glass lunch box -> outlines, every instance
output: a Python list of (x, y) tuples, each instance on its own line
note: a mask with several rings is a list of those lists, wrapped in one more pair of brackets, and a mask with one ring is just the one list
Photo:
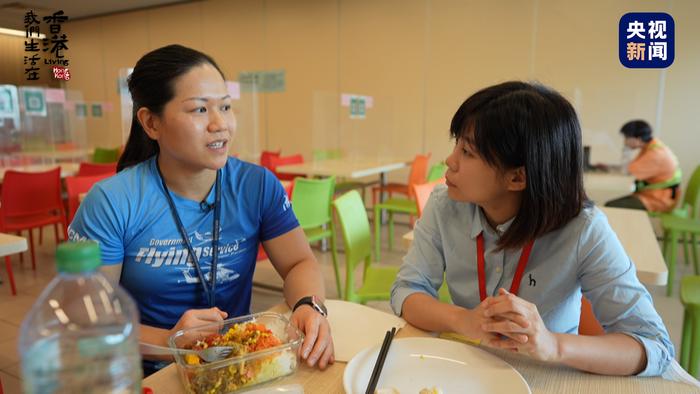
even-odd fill
[[(233, 341), (242, 340), (244, 344), (240, 346), (233, 346), (236, 350), (226, 358), (211, 362), (205, 362), (197, 356), (175, 352), (175, 359), (180, 377), (187, 392), (193, 394), (219, 394), (230, 393), (250, 388), (295, 373), (298, 363), (299, 351), (304, 335), (281, 314), (270, 312), (264, 312), (225, 320), (221, 322), (180, 330), (169, 338), (169, 347), (179, 349), (190, 349), (200, 341), (210, 341), (213, 336)], [(269, 332), (259, 329), (256, 337), (255, 328), (261, 323), (279, 340), (279, 344), (259, 350), (240, 350), (254, 348), (261, 337), (269, 336)]]

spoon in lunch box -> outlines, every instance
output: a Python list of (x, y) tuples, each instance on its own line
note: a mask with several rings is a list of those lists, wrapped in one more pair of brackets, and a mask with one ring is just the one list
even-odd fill
[(231, 346), (212, 346), (202, 350), (184, 349), (177, 349), (139, 342), (140, 352), (145, 355), (173, 355), (173, 353), (188, 354), (194, 354), (198, 356), (203, 360), (207, 362), (212, 362), (224, 359), (230, 355), (236, 349)]

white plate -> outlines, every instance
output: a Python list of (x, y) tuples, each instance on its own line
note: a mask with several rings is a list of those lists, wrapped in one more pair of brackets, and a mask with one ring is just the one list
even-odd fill
[[(503, 360), (478, 348), (457, 342), (434, 338), (404, 338), (393, 340), (377, 385), (377, 389), (394, 389), (403, 394), (417, 394), (421, 389), (437, 387), (445, 394), (458, 393), (480, 394), (487, 393), (531, 394), (530, 388), (520, 374)], [(343, 380), (345, 392), (351, 394), (364, 394), (381, 346), (377, 345), (362, 351), (353, 358), (345, 369)]]

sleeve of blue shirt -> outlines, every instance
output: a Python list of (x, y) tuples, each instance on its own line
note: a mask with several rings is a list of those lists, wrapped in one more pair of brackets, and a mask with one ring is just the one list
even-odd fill
[(69, 228), (69, 237), (71, 241), (88, 240), (93, 240), (99, 243), (103, 263), (107, 265), (112, 264), (122, 263), (124, 258), (124, 231), (125, 227), (124, 218), (119, 209), (113, 205), (116, 196), (108, 198), (105, 191), (100, 185), (96, 184), (81, 203), (73, 221)]
[(263, 177), (262, 209), (261, 216), (260, 241), (266, 241), (275, 238), (288, 232), (299, 226), (298, 222), (291, 208), (291, 205), (285, 190), (281, 183), (269, 170), (265, 169)]
[(660, 317), (654, 308), (651, 296), (637, 278), (635, 267), (608, 223), (606, 217), (596, 208), (588, 226), (584, 226), (579, 241), (578, 258), (580, 262), (579, 275), (583, 294), (591, 302), (594, 313), (606, 332), (624, 333), (633, 337), (644, 346), (647, 359), (647, 366), (638, 376), (654, 376), (662, 374), (674, 357), (674, 350), (667, 331)]
[(421, 292), (438, 299), (438, 290), (442, 284), (445, 270), (445, 260), (438, 230), (436, 195), (433, 191), (422, 214), (414, 229), (414, 240), (408, 254), (404, 257), (403, 262), (391, 291), (391, 306), (396, 315), (402, 315), (402, 307), (406, 298), (413, 293)]

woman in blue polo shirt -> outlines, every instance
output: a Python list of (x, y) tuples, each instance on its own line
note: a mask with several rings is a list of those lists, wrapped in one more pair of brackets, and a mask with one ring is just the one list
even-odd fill
[[(99, 241), (104, 265), (102, 271), (111, 279), (126, 288), (138, 303), (141, 319), (140, 338), (142, 342), (166, 346), (167, 337), (177, 330), (250, 313), (251, 293), (258, 244), (262, 243), (272, 263), (284, 280), (284, 297), (294, 310), (290, 320), (306, 334), (301, 355), (312, 366), (316, 364), (322, 369), (334, 361), (333, 345), (323, 303), (324, 289), (322, 274), (291, 208), (290, 203), (280, 182), (264, 168), (228, 156), (228, 149), (234, 137), (236, 122), (222, 72), (210, 56), (178, 45), (170, 45), (145, 54), (137, 63), (129, 79), (129, 87), (134, 103), (131, 133), (118, 165), (118, 174), (97, 184), (86, 197), (69, 228), (70, 240), (90, 239)], [(145, 354), (144, 368), (146, 373), (160, 367)]]

